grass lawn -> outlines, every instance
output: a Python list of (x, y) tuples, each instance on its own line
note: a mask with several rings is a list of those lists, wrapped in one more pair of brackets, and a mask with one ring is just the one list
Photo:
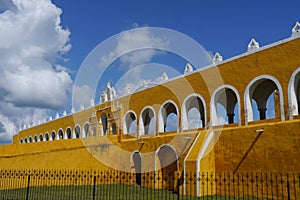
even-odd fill
[[(127, 185), (115, 184), (113, 185), (97, 185), (95, 188), (95, 200), (153, 200), (178, 200), (178, 195), (172, 192), (167, 190), (151, 189), (133, 185)], [(32, 187), (29, 190), (28, 200), (45, 200), (49, 199), (70, 200), (93, 200), (93, 195), (94, 187), (90, 185), (84, 186), (54, 186)], [(13, 200), (26, 199), (27, 188), (21, 188), (23, 189), (0, 190), (0, 200)], [(234, 198), (225, 196), (208, 196), (200, 197), (180, 196), (179, 199), (184, 200), (215, 200), (220, 199), (225, 200), (232, 200), (238, 198)], [(246, 200), (251, 200), (248, 198), (242, 198)]]

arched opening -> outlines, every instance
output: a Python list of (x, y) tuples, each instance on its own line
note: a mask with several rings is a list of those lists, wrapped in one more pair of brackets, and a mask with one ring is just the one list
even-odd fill
[(66, 133), (67, 139), (71, 139), (72, 137), (72, 133), (71, 128), (68, 127), (66, 130)]
[(27, 138), (24, 138), (24, 143), (27, 143), (28, 142)]
[(97, 129), (95, 128), (92, 129), (92, 134), (93, 136), (97, 136)]
[(38, 138), (36, 134), (34, 137), (34, 142), (38, 142)]
[(239, 108), (239, 96), (236, 89), (230, 86), (225, 85), (220, 88), (216, 90), (212, 97), (211, 106), (211, 117), (212, 125), (217, 125), (240, 123)]
[(285, 116), (282, 116), (283, 108), (282, 101), (283, 103), (282, 96), (282, 92), (281, 87), (276, 79), (271, 77), (267, 76), (265, 77), (259, 77), (253, 80), (247, 87), (245, 94), (245, 110), (247, 114), (246, 117), (247, 117), (246, 121), (249, 122), (253, 121), (260, 120), (275, 118), (281, 118), (282, 120)]
[(51, 138), (54, 142), (56, 135), (55, 131), (52, 131), (51, 136)]
[(291, 77), (289, 84), (288, 92), (289, 94), (289, 100), (290, 118), (293, 119), (291, 118), (295, 115), (299, 115), (300, 113), (300, 68), (298, 68), (293, 74)]
[(115, 135), (117, 134), (117, 128), (116, 123), (112, 123), (111, 127), (112, 125), (112, 134)]
[(139, 152), (134, 152), (132, 156), (133, 163), (136, 177), (136, 183), (137, 185), (141, 185), (142, 183), (142, 160), (141, 156)]
[(45, 141), (49, 141), (49, 136), (48, 132), (46, 133), (45, 134)]
[(139, 135), (143, 135), (154, 134), (155, 132), (155, 115), (154, 111), (152, 107), (145, 107), (141, 113), (140, 118), (140, 131)]
[(89, 137), (89, 127), (90, 127), (89, 123), (85, 123), (84, 126), (83, 133), (82, 137)]
[(21, 137), (20, 142), (21, 145), (23, 143), (23, 139)]
[(167, 189), (173, 191), (176, 189), (174, 180), (175, 176), (175, 173), (178, 169), (178, 157), (175, 150), (169, 145), (165, 145), (161, 147), (157, 150), (156, 157), (156, 166), (155, 166), (157, 173), (158, 177), (156, 177), (156, 178), (161, 181), (158, 181), (158, 187), (160, 188)]
[(103, 136), (107, 135), (107, 115), (104, 113), (102, 113), (101, 116), (102, 131), (102, 133)]
[(203, 128), (206, 126), (205, 109), (205, 105), (203, 99), (198, 95), (193, 94), (185, 99), (185, 100), (182, 107), (182, 130), (187, 130), (192, 129)]
[(136, 114), (132, 111), (130, 111), (126, 113), (124, 119), (124, 134), (133, 133), (137, 132), (136, 131), (136, 125), (137, 121), (136, 118)]
[(59, 140), (63, 140), (64, 138), (64, 134), (62, 129), (59, 129), (58, 134), (58, 136)]
[(178, 129), (178, 110), (176, 104), (173, 102), (167, 102), (160, 108), (159, 117), (159, 132), (164, 132), (177, 131)]
[(42, 143), (43, 139), (43, 135), (41, 133), (39, 136), (39, 139)]
[(32, 137), (30, 135), (29, 140), (29, 142), (32, 143), (33, 141)]
[(74, 129), (75, 134), (75, 138), (80, 138), (80, 131), (81, 133), (80, 128), (78, 124)]

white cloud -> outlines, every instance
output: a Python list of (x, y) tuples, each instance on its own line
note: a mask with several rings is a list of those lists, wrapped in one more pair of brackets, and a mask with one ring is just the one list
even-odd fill
[(81, 104), (87, 107), (91, 104), (90, 103), (91, 99), (94, 99), (95, 91), (90, 88), (89, 86), (85, 85), (81, 86), (74, 86), (74, 90), (76, 90), (77, 91), (73, 93), (73, 105), (81, 105)]
[(102, 57), (101, 60), (100, 66), (107, 66), (117, 58), (120, 58), (123, 67), (128, 67), (129, 69), (135, 66), (149, 62), (153, 57), (159, 53), (158, 49), (163, 49), (167, 47), (170, 42), (165, 39), (153, 36), (150, 30), (146, 27), (141, 28), (135, 29), (121, 33), (117, 38), (116, 45), (115, 49), (107, 55)]
[(70, 32), (61, 26), (60, 16), (63, 12), (58, 8), (49, 0), (0, 0), (0, 38), (0, 106), (1, 104), (0, 115), (1, 128), (0, 142), (11, 138), (12, 133), (25, 123), (29, 123), (33, 121), (41, 120), (49, 113), (49, 109), (57, 109), (65, 106), (72, 86), (72, 80), (65, 67), (59, 66), (55, 63), (57, 59), (61, 59), (65, 53), (69, 51), (71, 47), (69, 40)]

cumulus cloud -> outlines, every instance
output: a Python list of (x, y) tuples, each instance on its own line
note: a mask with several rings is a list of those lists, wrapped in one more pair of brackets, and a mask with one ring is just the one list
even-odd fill
[(65, 29), (61, 25), (60, 16), (63, 12), (58, 8), (49, 0), (25, 0), (0, 0), (0, 81), (0, 120), (1, 124), (0, 135), (0, 142), (6, 140), (11, 139), (11, 134), (17, 130), (26, 121), (29, 123), (44, 117), (49, 113), (49, 109), (58, 109), (65, 106), (72, 86), (72, 80), (67, 70), (67, 68), (56, 64), (58, 59), (62, 59), (64, 54), (70, 50), (71, 46), (69, 41), (70, 31)]
[(80, 105), (89, 106), (91, 104), (91, 100), (93, 100), (95, 95), (95, 91), (92, 89), (87, 85), (83, 85), (81, 86), (74, 86), (74, 90), (76, 90), (76, 93), (74, 93), (73, 98), (73, 105)]
[(122, 67), (131, 68), (135, 66), (149, 62), (153, 57), (160, 53), (155, 49), (162, 49), (167, 47), (170, 42), (166, 39), (161, 38), (152, 35), (150, 30), (146, 27), (135, 29), (121, 33), (117, 38), (116, 45), (115, 49), (107, 55), (102, 57), (101, 60), (100, 66), (107, 66), (117, 58), (120, 58), (121, 63), (123, 64)]

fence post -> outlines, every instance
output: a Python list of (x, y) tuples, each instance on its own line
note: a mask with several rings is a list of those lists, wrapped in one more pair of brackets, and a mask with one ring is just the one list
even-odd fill
[(30, 175), (28, 175), (28, 181), (26, 193), (26, 200), (30, 199), (29, 198), (29, 194), (30, 180)]
[(93, 200), (95, 200), (96, 188), (96, 176), (94, 176), (93, 187)]
[(178, 172), (177, 183), (177, 200), (181, 199), (180, 198), (180, 183), (181, 179), (180, 181), (180, 176)]
[(290, 185), (288, 179), (287, 182), (287, 188), (288, 196), (288, 200), (290, 200)]

